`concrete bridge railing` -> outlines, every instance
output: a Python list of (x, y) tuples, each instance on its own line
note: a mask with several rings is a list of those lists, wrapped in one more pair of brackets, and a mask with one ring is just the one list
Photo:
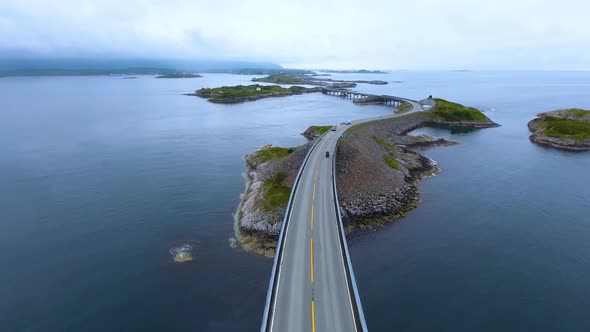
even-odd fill
[(387, 106), (396, 107), (408, 100), (407, 98), (404, 98), (386, 95), (380, 95), (364, 93), (349, 90), (345, 89), (339, 89), (323, 88), (321, 93), (328, 95), (336, 96), (344, 98), (351, 99), (356, 103), (362, 104), (362, 99), (369, 99), (368, 104), (383, 104)]

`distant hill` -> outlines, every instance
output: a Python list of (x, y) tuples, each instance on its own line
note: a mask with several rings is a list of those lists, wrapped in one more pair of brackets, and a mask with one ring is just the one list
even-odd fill
[(282, 66), (273, 63), (240, 61), (202, 60), (167, 60), (133, 59), (52, 59), (40, 58), (38, 59), (0, 59), (0, 76), (69, 76), (92, 75), (164, 75), (182, 72), (206, 72), (250, 74), (257, 74), (262, 75), (285, 70)]
[(325, 69), (323, 70), (319, 70), (317, 71), (328, 73), (335, 73), (354, 74), (386, 74), (387, 72), (379, 70), (368, 70), (364, 69), (356, 70), (333, 70)]

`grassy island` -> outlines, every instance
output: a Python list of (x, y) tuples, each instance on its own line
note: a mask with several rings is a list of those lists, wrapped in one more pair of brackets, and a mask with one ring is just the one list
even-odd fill
[(253, 84), (251, 85), (223, 86), (216, 88), (203, 88), (190, 95), (194, 95), (204, 98), (208, 98), (208, 101), (219, 103), (235, 103), (260, 99), (262, 98), (295, 95), (321, 91), (317, 88), (313, 88), (311, 89), (299, 86), (293, 86), (286, 88), (276, 85), (265, 85)]
[(171, 74), (167, 74), (158, 76), (156, 78), (162, 79), (169, 78), (195, 78), (202, 77), (201, 75), (189, 73), (175, 73)]
[(492, 121), (484, 114), (480, 111), (472, 107), (465, 106), (458, 103), (451, 102), (440, 98), (430, 98), (419, 102), (423, 105), (430, 105), (432, 108), (428, 111), (420, 112), (420, 115), (429, 119), (431, 125), (455, 128), (461, 127), (473, 129), (495, 127), (499, 125)]
[(530, 137), (531, 141), (544, 145), (570, 150), (590, 150), (590, 111), (581, 109), (574, 108), (543, 113), (539, 114), (539, 117), (529, 122), (528, 127), (533, 133)]
[(489, 120), (484, 114), (475, 108), (469, 107), (442, 99), (438, 98), (435, 98), (436, 106), (432, 110), (427, 113), (431, 114), (435, 118), (441, 119), (441, 120), (449, 122), (474, 121), (482, 121)]

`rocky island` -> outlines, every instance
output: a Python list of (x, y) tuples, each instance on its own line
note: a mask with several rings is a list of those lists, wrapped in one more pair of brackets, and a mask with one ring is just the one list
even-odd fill
[(299, 86), (293, 86), (286, 88), (276, 85), (265, 85), (253, 84), (251, 85), (223, 86), (216, 88), (203, 88), (187, 95), (207, 98), (209, 102), (218, 103), (237, 103), (256, 100), (264, 98), (297, 95), (308, 93), (319, 92), (322, 88), (307, 88)]
[[(478, 110), (441, 99), (429, 99), (422, 102), (434, 105), (430, 111), (408, 114), (393, 118), (380, 119), (351, 126), (340, 140), (336, 156), (336, 170), (339, 196), (347, 231), (371, 227), (395, 220), (412, 210), (419, 203), (418, 180), (438, 172), (435, 162), (416, 151), (427, 147), (452, 145), (457, 143), (425, 136), (409, 136), (407, 132), (423, 126), (475, 128), (498, 126)], [(299, 147), (285, 148), (266, 146), (246, 157), (248, 184), (236, 215), (236, 233), (238, 239), (246, 249), (270, 256), (274, 253), (291, 188), (297, 173), (312, 142)], [(303, 133), (306, 137), (316, 139), (332, 126), (312, 126)]]
[(161, 75), (154, 78), (163, 79), (184, 78), (197, 78), (202, 77), (201, 75), (189, 73), (172, 73), (174, 74), (169, 74)]
[(334, 88), (355, 88), (357, 83), (380, 85), (388, 84), (388, 82), (380, 80), (340, 80), (320, 78), (316, 75), (294, 74), (290, 73), (275, 74), (260, 78), (255, 78), (251, 81), (258, 82), (262, 82), (278, 84), (299, 84), (320, 86)]
[(426, 125), (447, 128), (470, 128), (474, 129), (479, 128), (490, 128), (500, 126), (492, 121), (480, 111), (472, 107), (468, 107), (463, 105), (438, 98), (421, 100), (421, 103), (431, 106), (431, 111), (418, 113), (427, 119)]
[(548, 146), (560, 149), (576, 151), (586, 151), (590, 150), (590, 110), (576, 109), (566, 109), (542, 113), (538, 115), (538, 118), (531, 120), (528, 124), (528, 128), (532, 133), (530, 140), (541, 145)]

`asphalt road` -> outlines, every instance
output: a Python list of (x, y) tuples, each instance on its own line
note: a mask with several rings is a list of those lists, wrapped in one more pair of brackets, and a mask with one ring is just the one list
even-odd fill
[[(350, 126), (342, 125), (335, 131), (330, 131), (318, 142), (302, 172), (299, 184), (293, 202), (291, 215), (285, 229), (283, 253), (279, 266), (274, 305), (270, 309), (270, 321), (268, 331), (284, 332), (295, 331), (357, 331), (355, 317), (344, 262), (345, 258), (340, 244), (337, 214), (335, 208), (332, 187), (332, 159), (338, 138)], [(411, 102), (414, 107), (410, 112), (420, 111), (419, 104)], [(368, 119), (354, 122), (353, 124), (374, 120)], [(325, 157), (326, 150), (330, 152), (330, 158)]]

